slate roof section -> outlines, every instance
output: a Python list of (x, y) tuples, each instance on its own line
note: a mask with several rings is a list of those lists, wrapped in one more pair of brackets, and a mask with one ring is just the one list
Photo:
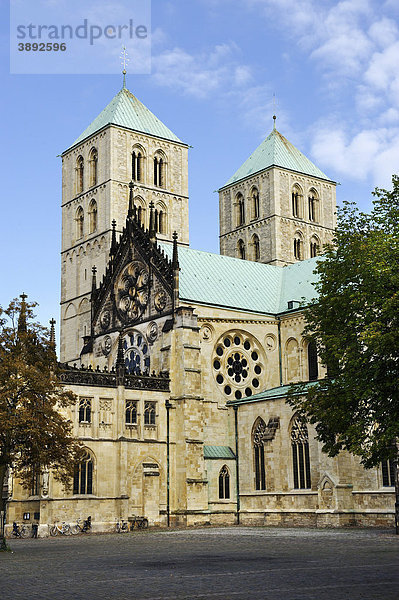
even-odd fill
[(234, 174), (221, 189), (266, 169), (275, 166), (321, 179), (331, 181), (328, 177), (278, 131), (274, 128), (270, 134), (258, 147)]
[(233, 451), (230, 447), (226, 446), (210, 446), (204, 445), (204, 459), (235, 459), (235, 455)]
[(181, 140), (126, 88), (122, 88), (105, 108), (73, 143), (65, 152), (108, 125), (113, 124), (132, 130), (185, 145)]
[[(317, 295), (312, 283), (315, 278), (313, 272), (316, 265), (317, 258), (305, 260), (286, 267), (281, 267), (229, 257), (179, 246), (178, 251), (180, 269), (179, 282), (179, 297), (184, 301), (269, 315), (273, 315), (288, 311), (288, 301), (293, 300), (301, 301), (303, 297), (306, 306)], [(159, 244), (168, 257), (172, 257), (173, 248), (171, 243), (163, 242)]]

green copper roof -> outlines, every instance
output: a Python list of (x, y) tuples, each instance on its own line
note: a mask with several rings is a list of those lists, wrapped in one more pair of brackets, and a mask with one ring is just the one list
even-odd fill
[[(288, 301), (293, 300), (309, 302), (317, 295), (312, 283), (315, 278), (313, 274), (317, 259), (310, 259), (285, 267), (280, 267), (239, 259), (178, 246), (178, 255), (180, 268), (179, 283), (179, 298), (185, 301), (272, 315), (288, 311)], [(170, 259), (172, 256), (172, 244), (163, 242), (160, 245)]]
[(305, 156), (282, 135), (275, 128), (251, 155), (227, 182), (224, 187), (270, 167), (275, 166), (330, 181), (328, 177)]
[(208, 446), (204, 445), (204, 459), (235, 459), (235, 455), (231, 448), (227, 446)]
[[(243, 398), (239, 400), (231, 400), (227, 402), (227, 405), (235, 405), (258, 402), (264, 401), (271, 400), (287, 396), (290, 389), (292, 385), (284, 385), (277, 387), (273, 388), (248, 397)], [(318, 383), (318, 381), (312, 381), (301, 384), (297, 384), (302, 388), (298, 395), (300, 394), (303, 395), (307, 393), (307, 389), (312, 386)]]
[(81, 142), (107, 125), (112, 124), (143, 133), (176, 142), (184, 143), (126, 88), (122, 88), (105, 108), (73, 143), (70, 148)]

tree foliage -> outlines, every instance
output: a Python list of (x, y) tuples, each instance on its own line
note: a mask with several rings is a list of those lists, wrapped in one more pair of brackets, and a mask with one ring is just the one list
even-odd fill
[(13, 300), (6, 310), (0, 307), (0, 493), (3, 488), (4, 478), (8, 468), (12, 468), (13, 475), (19, 478), (25, 487), (30, 487), (34, 473), (38, 474), (45, 469), (56, 469), (53, 475), (67, 487), (72, 479), (74, 462), (80, 457), (81, 450), (79, 445), (72, 436), (72, 423), (62, 415), (62, 410), (76, 403), (76, 398), (74, 394), (63, 389), (59, 379), (59, 369), (54, 348), (49, 338), (49, 331), (34, 321), (33, 308), (35, 304), (27, 304), (23, 301)]
[(327, 368), (328, 377), (310, 387), (306, 396), (290, 395), (288, 402), (303, 413), (315, 426), (318, 438), (323, 444), (323, 450), (333, 457), (343, 448), (359, 456), (366, 467), (377, 465), (384, 458), (396, 458), (395, 444), (399, 436), (399, 176), (392, 176), (392, 191), (377, 188), (373, 193), (373, 207), (370, 214), (361, 213), (353, 203), (345, 203), (338, 215), (338, 224), (334, 242), (317, 265), (318, 280), (316, 286), (318, 297), (307, 311), (305, 334), (316, 342), (322, 362)]

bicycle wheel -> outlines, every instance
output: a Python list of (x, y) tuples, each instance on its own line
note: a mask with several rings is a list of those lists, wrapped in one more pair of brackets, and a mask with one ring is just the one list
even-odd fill
[(58, 529), (56, 525), (54, 525), (54, 526), (50, 528), (50, 535), (53, 536), (57, 536), (58, 532)]
[(138, 526), (139, 526), (139, 528), (143, 529), (147, 529), (148, 527), (148, 519), (144, 518), (146, 519), (144, 519), (140, 522)]
[(72, 527), (71, 531), (72, 535), (76, 535), (80, 533), (81, 530), (80, 529), (79, 525), (74, 525), (76, 526)]
[(72, 535), (72, 533), (71, 526), (69, 524), (65, 524), (63, 531), (63, 534), (69, 536), (67, 535)]
[(30, 532), (27, 526), (22, 526), (21, 531), (21, 537), (24, 538), (28, 538), (30, 536)]

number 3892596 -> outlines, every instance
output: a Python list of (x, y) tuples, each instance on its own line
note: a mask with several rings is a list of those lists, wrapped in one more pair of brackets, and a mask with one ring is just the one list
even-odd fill
[(46, 43), (42, 42), (43, 43), (26, 43), (18, 43), (18, 51), (32, 51), (36, 52), (37, 51), (41, 52), (52, 51), (65, 51), (67, 48), (65, 43), (59, 43), (55, 42), (55, 43), (50, 42)]

